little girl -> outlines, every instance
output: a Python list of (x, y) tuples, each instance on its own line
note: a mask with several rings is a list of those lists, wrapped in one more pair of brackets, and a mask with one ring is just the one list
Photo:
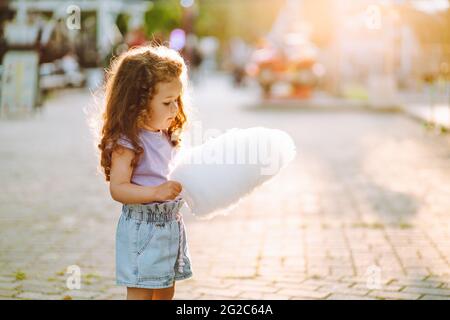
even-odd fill
[(99, 148), (101, 152), (101, 165), (107, 180), (110, 184), (110, 192), (113, 199), (122, 203), (122, 213), (118, 222), (116, 234), (116, 283), (127, 287), (127, 299), (173, 299), (176, 280), (182, 280), (192, 277), (191, 263), (184, 223), (179, 210), (184, 201), (180, 195), (182, 187), (177, 181), (168, 181), (169, 165), (179, 146), (179, 134), (185, 125), (186, 116), (183, 104), (183, 94), (186, 90), (187, 78), (187, 69), (182, 57), (175, 51), (163, 46), (146, 46), (132, 49), (115, 59), (108, 73), (106, 85), (106, 108), (103, 114), (103, 124)]

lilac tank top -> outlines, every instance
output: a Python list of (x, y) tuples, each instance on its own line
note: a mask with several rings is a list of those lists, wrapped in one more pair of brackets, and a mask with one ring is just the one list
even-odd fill
[[(161, 130), (157, 132), (144, 129), (139, 129), (139, 139), (144, 151), (139, 162), (132, 172), (131, 183), (132, 183), (142, 186), (156, 186), (168, 181), (167, 177), (172, 168), (171, 163), (172, 160), (176, 154), (177, 150), (171, 143), (169, 135), (166, 130)], [(117, 143), (127, 148), (134, 150), (134, 149), (129, 139), (123, 136), (119, 139)]]

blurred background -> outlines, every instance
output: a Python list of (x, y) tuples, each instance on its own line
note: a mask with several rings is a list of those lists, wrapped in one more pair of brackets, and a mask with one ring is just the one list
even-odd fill
[[(449, 97), (450, 25), (448, 0), (337, 1), (325, 0), (314, 1), (256, 0), (236, 1), (201, 0), (131, 1), (2, 1), (0, 21), (0, 51), (2, 83), (1, 114), (10, 114), (42, 104), (48, 91), (69, 87), (81, 87), (94, 88), (102, 82), (104, 68), (108, 67), (111, 58), (133, 46), (154, 42), (164, 43), (181, 52), (189, 64), (192, 79), (200, 81), (212, 73), (223, 72), (230, 74), (230, 79), (237, 88), (255, 83), (263, 99), (287, 98), (322, 103), (343, 103), (337, 98), (360, 102), (372, 107), (399, 107), (406, 103), (413, 107), (420, 101), (422, 105), (436, 108), (435, 117), (445, 117)], [(25, 104), (14, 102), (18, 90), (28, 92), (20, 98)], [(431, 119), (448, 125), (448, 119), (439, 120)], [(22, 77), (25, 71), (31, 77)]]
[[(125, 290), (114, 285), (114, 232), (121, 206), (112, 200), (101, 174), (86, 119), (86, 107), (97, 103), (94, 93), (100, 91), (110, 59), (134, 46), (159, 42), (181, 52), (188, 64), (194, 113), (190, 119), (204, 130), (223, 130), (233, 127), (265, 126), (286, 130), (295, 140), (299, 153), (293, 164), (261, 190), (240, 203), (230, 216), (220, 216), (205, 224), (186, 216), (193, 261), (194, 278), (180, 283), (175, 297), (195, 299), (334, 299), (344, 298), (381, 299), (449, 299), (450, 241), (449, 229), (450, 191), (450, 4), (449, 0), (104, 0), (67, 1), (63, 0), (0, 0), (0, 299), (123, 299)], [(71, 289), (66, 282), (79, 274), (83, 277), (81, 289)]]

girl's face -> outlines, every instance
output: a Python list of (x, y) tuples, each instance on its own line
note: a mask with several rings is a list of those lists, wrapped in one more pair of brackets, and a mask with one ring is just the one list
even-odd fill
[(149, 104), (149, 117), (144, 126), (145, 128), (153, 131), (164, 130), (168, 128), (171, 124), (178, 112), (178, 105), (177, 101), (180, 96), (182, 89), (182, 84), (179, 79), (175, 79), (169, 82), (162, 82), (157, 84), (156, 89), (156, 93), (151, 100)]

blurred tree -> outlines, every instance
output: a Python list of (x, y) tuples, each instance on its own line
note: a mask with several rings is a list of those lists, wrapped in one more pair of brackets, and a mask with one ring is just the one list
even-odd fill
[(145, 14), (145, 35), (151, 38), (155, 34), (160, 34), (167, 38), (171, 31), (175, 28), (181, 27), (182, 12), (182, 8), (179, 3), (179, 0), (155, 0), (153, 4)]
[(422, 43), (435, 43), (450, 44), (450, 10), (433, 14), (429, 14), (412, 9), (407, 12), (407, 16), (405, 17), (408, 22), (414, 29), (416, 33), (419, 37)]
[(122, 36), (125, 36), (127, 34), (128, 30), (128, 23), (130, 19), (130, 16), (126, 13), (121, 13), (123, 12), (119, 13), (116, 19), (116, 24)]
[(269, 32), (274, 21), (279, 11), (285, 0), (248, 0), (244, 1), (238, 0), (219, 1), (215, 0), (198, 0), (199, 7), (195, 27), (197, 35), (202, 36), (216, 36), (220, 41), (223, 44), (233, 37), (239, 37), (249, 42), (254, 42)]
[(3, 59), (3, 56), (6, 52), (6, 46), (7, 48), (6, 40), (4, 36), (4, 28), (6, 21), (11, 20), (14, 16), (14, 12), (9, 6), (9, 1), (7, 0), (0, 0), (0, 65)]

